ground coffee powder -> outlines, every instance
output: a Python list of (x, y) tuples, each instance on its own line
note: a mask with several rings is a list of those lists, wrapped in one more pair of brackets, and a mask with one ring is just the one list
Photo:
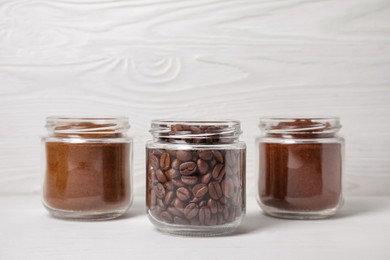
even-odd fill
[(328, 122), (324, 119), (276, 119), (272, 122), (266, 120), (263, 125), (263, 130), (267, 133), (259, 140), (259, 179), (258, 183), (259, 201), (266, 213), (283, 217), (294, 217), (305, 218), (305, 216), (314, 218), (319, 217), (324, 217), (335, 212), (342, 200), (341, 194), (342, 190), (341, 182), (342, 174), (342, 148), (343, 140), (334, 135), (339, 128), (338, 122)]
[(46, 159), (43, 198), (44, 203), (51, 213), (62, 217), (93, 218), (108, 218), (115, 217), (123, 213), (129, 206), (131, 202), (130, 167), (131, 150), (130, 143), (124, 135), (115, 130), (119, 126), (115, 124), (108, 124), (104, 118), (104, 123), (94, 118), (95, 123), (85, 122), (73, 122), (70, 118), (64, 123), (64, 119), (57, 119), (56, 126), (49, 124), (53, 129), (51, 135), (45, 139)]

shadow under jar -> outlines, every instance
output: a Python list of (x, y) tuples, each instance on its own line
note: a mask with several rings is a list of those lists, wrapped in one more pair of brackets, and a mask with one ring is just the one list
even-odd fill
[(154, 139), (146, 144), (146, 197), (147, 213), (150, 220), (160, 231), (168, 233), (191, 236), (212, 236), (230, 233), (241, 223), (245, 213), (245, 199), (246, 147), (245, 143), (238, 140), (241, 133), (240, 123), (236, 121), (180, 121), (156, 120), (151, 123), (151, 132)]
[(263, 135), (257, 139), (257, 146), (259, 150), (258, 187), (258, 202), (265, 213), (274, 217), (297, 219), (318, 219), (334, 215), (343, 203), (342, 192), (343, 152), (344, 139), (336, 134), (341, 126), (338, 118), (261, 118), (260, 127)]
[(129, 127), (127, 118), (120, 117), (106, 118), (81, 118), (59, 117), (48, 117), (46, 126), (48, 130), (48, 136), (43, 138), (45, 154), (45, 173), (43, 189), (43, 204), (53, 216), (62, 218), (85, 219), (109, 219), (117, 217), (125, 213), (132, 203), (131, 188), (131, 149), (132, 140), (125, 135)]

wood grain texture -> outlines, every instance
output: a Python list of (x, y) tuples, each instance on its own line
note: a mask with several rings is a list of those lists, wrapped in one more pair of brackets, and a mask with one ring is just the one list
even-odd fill
[(40, 192), (40, 136), (45, 134), (45, 116), (59, 114), (82, 115), (126, 115), (132, 122), (131, 135), (135, 136), (134, 177), (135, 194), (144, 194), (144, 142), (150, 138), (148, 131), (151, 118), (231, 118), (241, 120), (244, 133), (242, 139), (248, 143), (248, 189), (250, 194), (255, 194), (253, 182), (255, 174), (254, 139), (259, 133), (257, 126), (259, 117), (270, 115), (337, 115), (341, 117), (346, 141), (346, 190), (348, 194), (371, 195), (390, 195), (390, 34), (390, 0), (284, 0), (278, 1), (252, 0), (204, 0), (190, 1), (168, 0), (118, 1), (94, 0), (0, 0), (0, 143), (0, 194), (27, 194)]

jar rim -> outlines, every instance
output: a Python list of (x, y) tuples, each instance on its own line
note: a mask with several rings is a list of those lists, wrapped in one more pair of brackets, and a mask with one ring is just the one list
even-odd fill
[(297, 116), (278, 116), (272, 117), (266, 116), (262, 116), (261, 118), (260, 116), (260, 121), (265, 120), (297, 120), (295, 119), (303, 120), (307, 119), (310, 120), (335, 120), (339, 121), (340, 119), (340, 117), (336, 116), (322, 116), (318, 117), (302, 116), (303, 117)]
[(99, 122), (111, 122), (113, 121), (118, 122), (116, 121), (124, 122), (128, 122), (128, 118), (124, 116), (84, 116), (80, 117), (76, 116), (66, 116), (61, 115), (57, 116), (50, 116), (46, 117), (46, 121), (49, 122)]
[(98, 135), (102, 134), (107, 135), (121, 133), (125, 133), (130, 127), (128, 118), (124, 116), (90, 116), (84, 117), (62, 116), (50, 116), (46, 118), (46, 127), (48, 130), (49, 134), (56, 134), (77, 135)]
[(267, 133), (284, 134), (300, 134), (335, 133), (339, 131), (342, 126), (340, 123), (340, 118), (336, 116), (329, 117), (261, 117), (260, 119), (259, 128), (263, 130)]
[(152, 127), (155, 123), (155, 125), (160, 124), (169, 124), (173, 125), (177, 124), (184, 125), (197, 125), (212, 126), (216, 125), (218, 126), (223, 125), (221, 126), (228, 125), (240, 125), (240, 121), (236, 120), (229, 119), (221, 120), (184, 120), (164, 119), (156, 119), (151, 121)]
[(242, 133), (240, 123), (238, 120), (183, 120), (161, 119), (151, 120), (151, 128), (149, 132), (157, 139), (164, 140), (168, 139), (187, 142), (193, 139), (197, 139), (197, 142), (213, 143), (224, 142), (230, 142), (237, 139)]

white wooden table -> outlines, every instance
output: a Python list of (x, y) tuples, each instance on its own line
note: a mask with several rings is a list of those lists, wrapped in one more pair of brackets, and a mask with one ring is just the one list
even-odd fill
[(275, 219), (263, 215), (253, 198), (248, 197), (247, 214), (243, 223), (234, 234), (230, 236), (207, 238), (193, 238), (173, 236), (162, 234), (153, 228), (146, 216), (142, 197), (137, 197), (128, 214), (117, 220), (94, 222), (87, 222), (60, 220), (50, 217), (41, 205), (39, 196), (19, 196), (7, 197), (0, 197), (0, 259), (104, 259), (254, 259), (386, 259), (390, 259), (390, 197), (348, 197), (346, 203), (337, 216), (326, 220), (304, 221)]

